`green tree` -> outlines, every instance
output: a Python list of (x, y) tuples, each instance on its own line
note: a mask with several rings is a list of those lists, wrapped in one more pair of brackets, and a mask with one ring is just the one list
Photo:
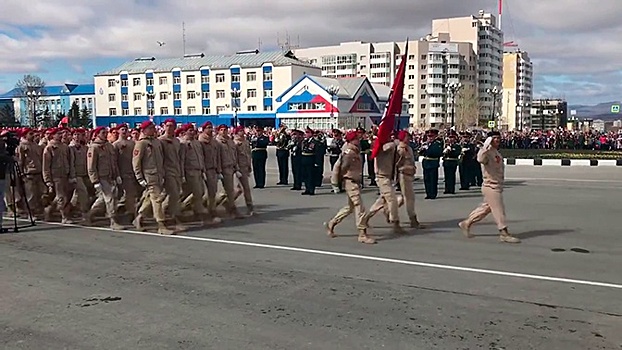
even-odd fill
[[(28, 110), (24, 112), (28, 117), (30, 127), (31, 126), (36, 126), (40, 125), (45, 117), (45, 113), (39, 110), (39, 101), (38, 96), (45, 95), (45, 88), (46, 84), (44, 80), (38, 76), (29, 74), (25, 74), (23, 78), (17, 81), (15, 87), (18, 91), (18, 95), (20, 98), (28, 101)], [(29, 93), (35, 93), (34, 97), (29, 99)]]
[(69, 126), (72, 127), (78, 127), (79, 125), (80, 113), (80, 109), (76, 99), (74, 100), (67, 115), (67, 116), (69, 120)]
[(3, 127), (12, 127), (19, 126), (20, 124), (16, 119), (16, 115), (15, 110), (12, 104), (7, 104), (0, 108), (0, 126)]
[(79, 121), (80, 119), (80, 123), (78, 127), (88, 128), (92, 128), (92, 118), (91, 111), (85, 107), (84, 106), (80, 112), (80, 116)]
[(480, 103), (477, 95), (477, 91), (475, 87), (471, 85), (466, 85), (457, 93), (456, 98), (456, 118), (455, 116), (457, 130), (464, 130), (471, 127), (477, 126), (480, 112)]

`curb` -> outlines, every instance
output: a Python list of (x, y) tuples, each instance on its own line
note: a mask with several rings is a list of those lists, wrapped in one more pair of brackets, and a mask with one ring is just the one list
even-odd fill
[[(602, 166), (617, 167), (622, 167), (622, 159), (550, 159), (537, 159), (539, 158), (531, 159), (507, 158), (504, 161), (506, 165), (515, 166), (554, 166), (569, 167), (573, 166), (594, 167)], [(423, 157), (419, 157), (418, 161), (422, 163)]]

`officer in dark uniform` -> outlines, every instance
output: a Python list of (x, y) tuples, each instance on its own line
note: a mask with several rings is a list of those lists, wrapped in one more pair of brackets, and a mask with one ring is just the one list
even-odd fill
[(256, 133), (251, 140), (251, 153), (253, 172), (255, 183), (255, 189), (262, 189), (265, 187), (266, 177), (266, 164), (268, 155), (267, 150), (270, 140), (268, 136), (264, 134), (264, 127), (256, 126)]
[(459, 163), (459, 158), (462, 152), (462, 148), (457, 142), (457, 134), (452, 129), (449, 133), (443, 156), (443, 164), (445, 183), (445, 187), (444, 194), (455, 194), (456, 177), (456, 173)]
[(368, 176), (370, 180), (370, 186), (376, 186), (375, 176), (374, 161), (371, 157), (371, 153), (372, 151), (371, 147), (372, 145), (369, 139), (369, 135), (364, 128), (360, 127), (356, 129), (360, 137), (360, 150), (362, 169), (361, 168), (362, 175), (364, 172), (366, 162), (367, 165)]
[[(330, 167), (331, 165), (331, 171), (333, 170), (334, 166), (338, 159), (342, 151), (342, 147), (343, 147), (345, 143), (342, 132), (338, 129), (333, 129), (333, 138), (328, 148)], [(343, 192), (343, 186), (340, 182), (338, 189), (339, 193)]]
[(471, 186), (481, 187), (483, 183), (483, 179), (482, 168), (481, 164), (477, 160), (477, 155), (479, 151), (483, 146), (483, 142), (481, 140), (481, 136), (477, 136), (474, 145), (474, 156), (472, 164), (472, 172), (473, 176), (471, 182)]
[(305, 136), (302, 142), (302, 157), (301, 161), (303, 182), (305, 186), (305, 190), (301, 195), (314, 195), (317, 181), (318, 166), (317, 162), (318, 158), (317, 151), (317, 143), (314, 137), (313, 129), (307, 128), (305, 132)]
[(314, 141), (316, 144), (316, 155), (317, 159), (316, 162), (317, 166), (316, 173), (316, 180), (315, 187), (322, 187), (323, 183), (324, 163), (325, 163), (324, 158), (327, 152), (327, 144), (325, 136), (323, 132), (316, 130), (314, 133)]
[(302, 170), (302, 131), (294, 129), (291, 133), (291, 137), (289, 142), (287, 148), (290, 153), (291, 157), (291, 165), (293, 180), (293, 187), (290, 189), (295, 191), (302, 190), (302, 183), (303, 179)]
[(462, 132), (462, 139), (460, 144), (461, 148), (461, 153), (459, 165), (460, 186), (460, 190), (469, 190), (471, 178), (473, 177), (472, 173), (472, 161), (476, 156), (474, 152), (474, 145), (470, 142), (472, 135), (468, 131)]
[(443, 154), (443, 147), (442, 143), (438, 138), (439, 131), (435, 129), (427, 130), (427, 140), (421, 147), (419, 152), (424, 158), (422, 162), (423, 173), (426, 195), (425, 199), (436, 199), (438, 192), (438, 184), (439, 176), (440, 158)]
[(286, 126), (282, 124), (275, 139), (277, 163), (279, 174), (279, 180), (276, 185), (288, 185), (289, 171), (289, 160), (290, 152), (287, 146), (290, 142), (290, 138), (286, 131)]

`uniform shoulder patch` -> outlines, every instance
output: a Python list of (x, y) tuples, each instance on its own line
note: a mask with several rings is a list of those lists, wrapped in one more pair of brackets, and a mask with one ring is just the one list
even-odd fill
[(350, 149), (346, 149), (344, 152), (344, 154), (348, 154), (352, 152), (352, 150)]
[(90, 150), (87, 154), (87, 157), (91, 158), (93, 155), (91, 151)]
[(138, 156), (140, 154), (140, 150), (136, 149), (135, 149), (133, 153), (134, 156)]

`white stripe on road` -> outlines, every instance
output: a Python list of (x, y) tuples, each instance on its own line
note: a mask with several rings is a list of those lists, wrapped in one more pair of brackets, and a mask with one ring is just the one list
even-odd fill
[(435, 269), (483, 274), (527, 279), (571, 284), (616, 289), (622, 289), (622, 284), (573, 279), (567, 278), (502, 271), (441, 264), (379, 257), (313, 249), (249, 242), (181, 235), (166, 236), (153, 233), (127, 230), (121, 231), (113, 231), (112, 229), (103, 227), (87, 227), (78, 225), (57, 223), (50, 222), (44, 224), (59, 226), (71, 227), (111, 232), (120, 232), (148, 236), (205, 242), (212, 243), (268, 249), (310, 254), (362, 260), (404, 265)]

